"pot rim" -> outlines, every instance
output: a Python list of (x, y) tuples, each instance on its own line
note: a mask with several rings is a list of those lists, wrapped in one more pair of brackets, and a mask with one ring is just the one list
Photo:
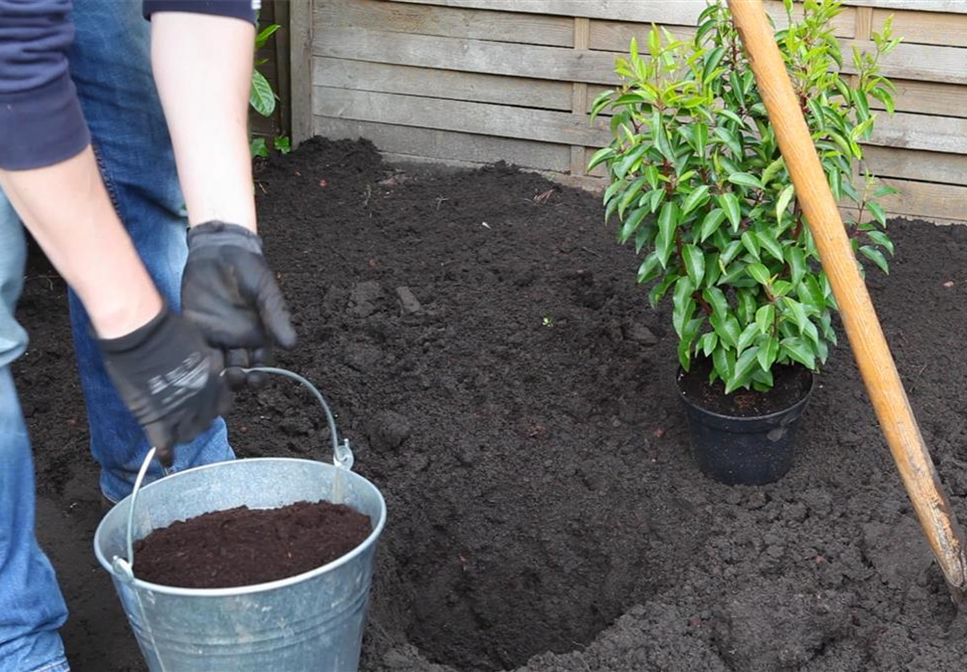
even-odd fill
[(806, 404), (810, 398), (816, 383), (816, 373), (803, 367), (809, 374), (809, 385), (804, 394), (795, 402), (786, 408), (765, 415), (735, 416), (718, 413), (699, 404), (694, 400), (686, 395), (681, 385), (681, 380), (686, 372), (679, 366), (676, 378), (676, 386), (678, 390), (679, 396), (684, 403), (700, 411), (708, 416), (725, 421), (757, 421), (774, 419), (784, 415)]

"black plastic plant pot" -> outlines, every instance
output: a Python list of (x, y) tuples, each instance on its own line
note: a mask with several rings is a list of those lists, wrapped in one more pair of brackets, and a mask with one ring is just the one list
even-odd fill
[(693, 456), (702, 472), (713, 479), (728, 485), (761, 485), (777, 481), (789, 471), (793, 462), (795, 438), (802, 414), (806, 407), (814, 386), (814, 378), (810, 375), (808, 384), (801, 398), (786, 409), (763, 416), (740, 417), (719, 414), (698, 405), (682, 391), (681, 373), (678, 378), (680, 396), (686, 408)]

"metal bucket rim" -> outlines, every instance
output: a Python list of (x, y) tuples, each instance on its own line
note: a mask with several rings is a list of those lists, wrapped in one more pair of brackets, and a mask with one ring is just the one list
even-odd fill
[[(144, 581), (136, 577), (127, 584), (138, 590), (149, 590), (154, 592), (185, 597), (231, 597), (273, 590), (300, 583), (333, 570), (355, 559), (377, 540), (385, 526), (387, 515), (385, 500), (380, 490), (371, 482), (360, 474), (345, 469), (347, 474), (361, 479), (373, 489), (377, 495), (380, 506), (379, 519), (370, 535), (350, 552), (331, 562), (303, 573), (274, 581), (251, 585), (223, 588), (189, 588), (170, 586)], [(331, 469), (341, 469), (333, 465), (318, 461), (299, 458), (261, 457), (242, 460), (231, 460), (199, 466), (181, 471), (143, 486), (142, 492), (160, 484), (168, 483), (182, 474), (221, 467), (227, 467), (244, 461), (305, 463)], [(100, 542), (106, 516), (97, 526), (94, 538), (94, 548), (96, 557), (103, 568), (114, 578), (119, 578), (114, 570), (111, 562), (102, 554)], [(130, 494), (112, 507), (112, 511), (130, 498)]]

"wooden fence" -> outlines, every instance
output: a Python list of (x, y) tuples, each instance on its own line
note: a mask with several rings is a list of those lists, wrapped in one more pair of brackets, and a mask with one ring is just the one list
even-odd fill
[[(654, 21), (678, 35), (691, 35), (705, 0), (291, 0), (289, 4), (292, 80), (292, 126), (295, 141), (311, 135), (371, 139), (391, 160), (426, 161), (468, 166), (503, 160), (546, 173), (558, 180), (588, 186), (601, 185), (601, 179), (584, 171), (590, 154), (609, 140), (605, 123), (588, 124), (587, 110), (597, 93), (618, 81), (613, 73), (614, 57), (626, 50), (632, 35), (642, 36)], [(848, 0), (834, 27), (848, 55), (852, 47), (871, 48), (870, 36), (892, 13), (896, 32), (905, 42), (884, 60), (884, 70), (899, 86), (895, 118), (882, 113), (866, 153), (868, 168), (901, 190), (885, 204), (891, 213), (944, 221), (967, 221), (967, 0)], [(785, 14), (780, 0), (766, 0), (769, 11), (781, 22)]]

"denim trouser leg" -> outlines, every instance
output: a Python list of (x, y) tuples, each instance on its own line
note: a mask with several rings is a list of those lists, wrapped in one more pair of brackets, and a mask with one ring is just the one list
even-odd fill
[(25, 350), (27, 335), (14, 318), (14, 309), (21, 289), (26, 251), (24, 233), (16, 214), (0, 192), (0, 672), (63, 672), (68, 670), (63, 648), (57, 629), (65, 622), (67, 612), (50, 563), (38, 546), (34, 533), (35, 493), (30, 444), (8, 364)]
[[(82, 0), (74, 3), (75, 42), (69, 55), (71, 71), (90, 130), (103, 177), (118, 212), (148, 270), (169, 305), (179, 308), (181, 277), (187, 255), (185, 220), (171, 143), (151, 72), (149, 49), (149, 23), (142, 18), (140, 0)], [(89, 419), (92, 453), (102, 467), (100, 487), (107, 498), (117, 501), (127, 495), (149, 446), (139, 425), (123, 405), (107, 375), (85, 312), (73, 292), (70, 297), (74, 342)], [(175, 451), (174, 471), (233, 458), (224, 421), (219, 418), (207, 432)], [(160, 469), (156, 463), (148, 479), (160, 477)]]

